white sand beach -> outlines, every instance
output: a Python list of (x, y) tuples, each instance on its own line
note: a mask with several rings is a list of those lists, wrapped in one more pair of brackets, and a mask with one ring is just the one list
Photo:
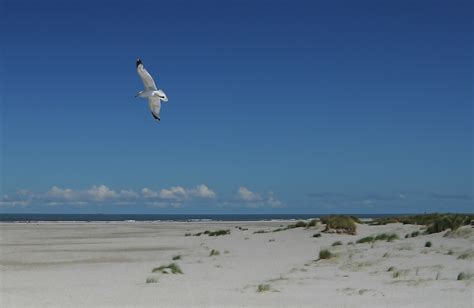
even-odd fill
[[(322, 232), (321, 237), (312, 237), (322, 230), (322, 226), (256, 234), (257, 230), (272, 230), (290, 222), (196, 222), (122, 223), (0, 223), (0, 307), (296, 307), (473, 307), (474, 278), (457, 280), (461, 272), (468, 276), (474, 272), (473, 229), (467, 225), (448, 237), (445, 232), (408, 238), (404, 235), (422, 228), (414, 225), (390, 224), (382, 226), (357, 225), (357, 235), (327, 234)], [(398, 234), (399, 240), (359, 244), (354, 243), (360, 238), (385, 232)], [(153, 268), (172, 263), (177, 263), (183, 273), (177, 274), (159, 272), (152, 273)], [(220, 236), (185, 236), (185, 234), (229, 228), (231, 234)], [(335, 256), (327, 260), (318, 260), (320, 249), (328, 248)], [(209, 256), (212, 249), (219, 251), (219, 255)], [(341, 241), (342, 245), (330, 246), (336, 241)], [(432, 243), (432, 247), (424, 247), (427, 241)], [(259, 285), (263, 292), (258, 292)]]

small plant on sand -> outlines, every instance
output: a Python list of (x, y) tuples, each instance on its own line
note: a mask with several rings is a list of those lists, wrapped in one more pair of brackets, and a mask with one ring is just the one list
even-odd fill
[(383, 233), (378, 235), (377, 235), (374, 240), (377, 241), (381, 240), (384, 241), (384, 240), (388, 242), (392, 242), (394, 240), (399, 238), (397, 234), (392, 233), (392, 234)]
[(146, 279), (146, 283), (148, 284), (149, 283), (156, 283), (158, 282), (158, 278), (152, 277), (150, 277)]
[(398, 271), (397, 271), (393, 273), (392, 277), (394, 278), (398, 278), (400, 276), (400, 272)]
[(220, 230), (210, 231), (208, 230), (203, 233), (206, 234), (209, 236), (217, 236), (226, 235), (230, 234), (230, 230), (226, 229), (227, 230)]
[(321, 250), (320, 249), (319, 255), (319, 259), (329, 259), (333, 256), (331, 252), (329, 250), (325, 249)]
[(189, 233), (185, 233), (185, 237), (191, 236), (193, 234)]
[(351, 241), (346, 244), (348, 245), (354, 245), (354, 243), (355, 242)]
[(420, 232), (418, 231), (414, 231), (411, 233), (411, 237), (415, 237), (419, 236)]
[(170, 263), (169, 265), (164, 265), (153, 269), (152, 271), (153, 273), (157, 272), (168, 273), (168, 269), (171, 273), (176, 274), (183, 274), (182, 270), (181, 269), (178, 264), (174, 263)]
[(427, 241), (425, 244), (425, 247), (431, 247), (432, 245), (431, 241)]
[(387, 270), (387, 272), (391, 272), (394, 271), (395, 268), (392, 266), (390, 266)]
[(321, 237), (321, 233), (315, 233), (315, 235), (314, 233), (312, 237), (317, 238)]
[(388, 252), (384, 253), (385, 254), (381, 257), (385, 258), (389, 256), (389, 253)]
[(180, 260), (181, 259), (181, 255), (176, 255), (172, 257), (172, 260)]
[(359, 244), (362, 243), (372, 243), (376, 241), (384, 241), (391, 242), (394, 240), (399, 238), (397, 234), (393, 234), (384, 233), (374, 236), (368, 236), (360, 239), (355, 242)]
[(268, 284), (259, 284), (257, 288), (257, 292), (265, 292), (270, 290), (270, 285)]
[(362, 238), (356, 241), (356, 243), (360, 244), (361, 243), (371, 243), (375, 241), (373, 240), (375, 240), (373, 236), (368, 236), (363, 238)]
[(258, 230), (252, 233), (257, 234), (269, 233), (271, 231), (262, 230)]
[(466, 280), (470, 279), (473, 275), (468, 273), (462, 272), (460, 272), (457, 277), (457, 280)]
[(337, 246), (342, 245), (342, 242), (340, 241), (335, 241), (334, 244), (333, 242), (331, 246)]
[(220, 252), (218, 250), (212, 249), (209, 256), (215, 256), (220, 255)]
[(463, 254), (459, 255), (457, 259), (461, 259), (463, 260), (468, 259), (473, 257), (474, 255), (471, 251), (471, 253), (467, 252), (465, 253), (461, 253)]

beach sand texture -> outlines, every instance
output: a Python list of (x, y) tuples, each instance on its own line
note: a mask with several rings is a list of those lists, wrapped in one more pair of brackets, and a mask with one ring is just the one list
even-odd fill
[[(135, 223), (0, 223), (0, 307), (258, 307), (473, 307), (474, 278), (468, 276), (474, 273), (473, 229), (469, 226), (463, 227), (449, 237), (442, 233), (405, 238), (406, 234), (419, 230), (420, 226), (396, 224), (379, 226), (357, 225), (357, 235), (330, 234), (322, 233), (320, 237), (312, 237), (324, 227), (298, 228), (277, 232), (253, 233), (260, 230), (270, 231), (291, 222), (185, 222)], [(361, 238), (382, 233), (397, 233), (399, 240), (359, 244), (354, 243)], [(185, 234), (229, 228), (230, 235), (214, 236), (185, 236)], [(173, 274), (168, 270), (151, 273), (153, 269), (174, 262), (179, 266), (184, 274)], [(325, 260), (318, 260), (320, 249), (329, 249), (335, 257)], [(332, 246), (335, 241), (341, 241), (342, 245)], [(219, 251), (217, 255), (210, 256), (212, 250)], [(462, 271), (465, 279), (457, 280)], [(424, 247), (427, 241), (431, 242), (431, 247)]]

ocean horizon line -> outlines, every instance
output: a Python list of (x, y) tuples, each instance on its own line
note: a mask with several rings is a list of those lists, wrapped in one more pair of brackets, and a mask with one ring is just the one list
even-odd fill
[[(130, 222), (165, 221), (189, 222), (198, 221), (259, 221), (282, 220), (304, 220), (334, 215), (354, 216), (360, 218), (372, 219), (377, 218), (399, 216), (422, 215), (431, 213), (309, 213), (301, 214), (297, 213), (289, 214), (199, 214), (143, 214), (121, 213), (107, 214), (109, 213), (78, 213), (74, 214), (70, 213), (0, 213), (0, 222), (37, 222), (42, 221), (46, 222), (50, 221), (55, 222), (101, 222), (126, 221)], [(470, 213), (458, 213), (461, 214), (472, 214)]]

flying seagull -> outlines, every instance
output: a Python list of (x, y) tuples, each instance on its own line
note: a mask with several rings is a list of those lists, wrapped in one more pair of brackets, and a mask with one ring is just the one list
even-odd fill
[(136, 97), (147, 98), (148, 100), (150, 110), (152, 115), (156, 120), (160, 121), (160, 117), (159, 115), (161, 107), (161, 101), (167, 102), (168, 100), (167, 96), (162, 90), (158, 90), (152, 77), (144, 67), (141, 60), (137, 58), (136, 62), (136, 66), (138, 74), (142, 80), (144, 84), (144, 90), (137, 93)]

